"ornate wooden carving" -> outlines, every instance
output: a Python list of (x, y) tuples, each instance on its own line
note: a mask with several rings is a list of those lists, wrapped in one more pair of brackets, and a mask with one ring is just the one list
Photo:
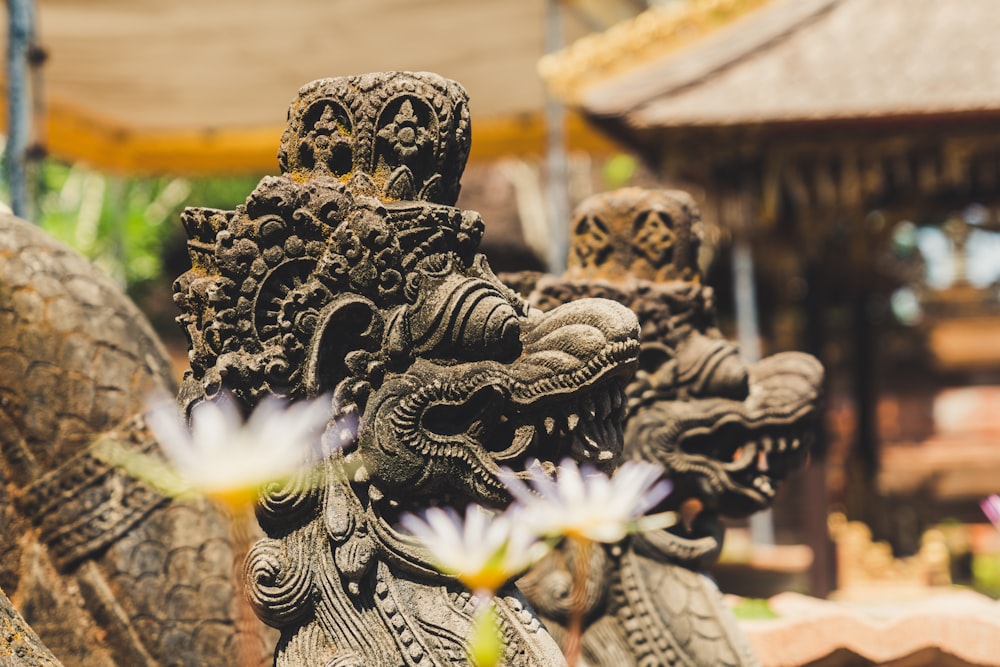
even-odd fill
[[(641, 328), (640, 366), (627, 388), (625, 456), (664, 463), (676, 487), (665, 508), (679, 511), (682, 522), (670, 530), (633, 537), (606, 549), (591, 549), (588, 557), (583, 648), (586, 660), (593, 665), (753, 665), (757, 663), (712, 582), (697, 571), (719, 554), (723, 530), (718, 516), (744, 516), (769, 506), (780, 480), (805, 463), (822, 380), (822, 368), (812, 356), (798, 353), (781, 353), (748, 365), (740, 360), (737, 348), (716, 329), (712, 289), (701, 284), (698, 268), (699, 213), (691, 197), (684, 192), (626, 189), (590, 197), (574, 215), (569, 267), (564, 278), (542, 277), (535, 283), (528, 301), (544, 310), (594, 296), (622, 302), (637, 313)], [(572, 572), (580, 571), (579, 552), (563, 548), (518, 582), (557, 638), (562, 636), (570, 614)]]
[[(454, 580), (436, 573), (419, 544), (396, 529), (398, 513), (430, 504), (505, 506), (510, 499), (497, 474), (500, 464), (520, 468), (530, 456), (553, 461), (567, 454), (609, 469), (621, 454), (623, 389), (635, 366), (638, 347), (636, 317), (622, 305), (595, 299), (580, 300), (542, 313), (531, 309), (495, 277), (477, 250), (484, 224), (478, 214), (453, 207), (470, 141), (466, 93), (458, 84), (427, 73), (386, 73), (317, 81), (304, 87), (291, 107), (279, 154), (283, 175), (264, 179), (236, 211), (189, 209), (184, 216), (193, 268), (176, 281), (176, 298), (191, 345), (192, 368), (180, 393), (188, 406), (230, 388), (248, 407), (268, 393), (298, 398), (332, 393), (337, 418), (325, 436), (327, 461), (306, 479), (264, 491), (257, 514), (267, 536), (251, 550), (245, 570), (250, 597), (261, 619), (281, 630), (276, 665), (467, 665), (466, 644), (474, 612), (471, 598)], [(512, 586), (495, 602), (506, 643), (505, 665), (549, 665), (563, 662), (559, 650)], [(598, 412), (585, 412), (583, 403), (608, 405)]]

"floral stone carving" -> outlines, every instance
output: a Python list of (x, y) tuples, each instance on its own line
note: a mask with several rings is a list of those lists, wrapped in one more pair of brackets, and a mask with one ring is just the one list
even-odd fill
[[(511, 281), (530, 293), (529, 302), (545, 310), (591, 297), (610, 298), (635, 310), (641, 325), (639, 368), (627, 388), (625, 457), (662, 462), (675, 486), (664, 508), (677, 510), (682, 520), (672, 529), (631, 537), (606, 549), (591, 548), (584, 554), (568, 547), (554, 553), (518, 582), (555, 637), (561, 638), (574, 610), (584, 614), (583, 656), (590, 665), (749, 665), (758, 664), (712, 582), (697, 571), (717, 557), (724, 533), (719, 516), (742, 517), (769, 506), (781, 479), (805, 463), (824, 374), (817, 360), (803, 353), (780, 353), (748, 365), (739, 359), (738, 349), (718, 332), (711, 288), (701, 285), (697, 261), (700, 216), (692, 197), (680, 191), (650, 191), (632, 188), (593, 196), (581, 204), (574, 217), (568, 270), (563, 278), (514, 276)], [(573, 572), (589, 572), (583, 595), (572, 595)], [(582, 608), (572, 609), (571, 601), (583, 597)]]
[[(180, 393), (187, 407), (230, 389), (248, 409), (269, 393), (296, 399), (331, 394), (336, 414), (324, 438), (325, 464), (298, 480), (263, 490), (257, 514), (267, 537), (254, 546), (245, 565), (249, 594), (260, 618), (281, 631), (276, 665), (464, 665), (475, 605), (454, 579), (437, 573), (419, 543), (397, 529), (399, 513), (431, 504), (505, 506), (511, 499), (496, 475), (501, 465), (520, 469), (531, 456), (550, 461), (568, 455), (609, 470), (621, 456), (624, 386), (634, 371), (639, 347), (637, 318), (620, 303), (586, 298), (542, 312), (531, 308), (494, 276), (478, 247), (484, 224), (478, 214), (453, 207), (469, 146), (469, 118), (465, 91), (457, 84), (429, 73), (385, 73), (316, 81), (302, 88), (290, 111), (279, 154), (282, 176), (265, 178), (236, 211), (189, 209), (184, 214), (193, 268), (176, 281), (175, 296), (190, 343), (191, 368)], [(506, 587), (494, 602), (505, 641), (504, 665), (560, 665), (560, 651), (513, 586)], [(567, 416), (581, 414), (581, 402), (597, 400), (610, 407), (568, 428)], [(583, 436), (597, 429), (609, 436), (601, 442)]]

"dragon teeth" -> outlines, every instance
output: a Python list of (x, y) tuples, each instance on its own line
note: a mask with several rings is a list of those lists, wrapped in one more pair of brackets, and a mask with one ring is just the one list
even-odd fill
[(757, 463), (757, 467), (759, 471), (765, 472), (768, 470), (767, 453), (763, 450), (758, 451)]
[(552, 435), (556, 427), (556, 423), (554, 418), (550, 416), (544, 418), (543, 422), (544, 430), (547, 435)]
[(607, 418), (611, 412), (612, 408), (611, 397), (609, 392), (601, 392), (597, 400), (597, 417), (603, 420)]
[(580, 406), (581, 412), (587, 416), (591, 420), (595, 419), (597, 415), (597, 409), (593, 397), (588, 395), (583, 398)]
[(623, 404), (624, 400), (624, 392), (617, 389), (613, 389), (609, 392), (609, 396), (611, 403), (612, 408), (616, 410), (620, 408)]
[(572, 432), (576, 429), (580, 421), (580, 416), (574, 413), (567, 416), (567, 423), (568, 431)]

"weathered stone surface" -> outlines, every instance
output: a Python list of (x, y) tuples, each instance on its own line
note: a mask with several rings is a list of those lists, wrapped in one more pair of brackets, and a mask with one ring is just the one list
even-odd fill
[[(756, 664), (710, 581), (695, 571), (721, 547), (720, 515), (745, 515), (769, 504), (778, 481), (802, 462), (822, 371), (807, 355), (779, 355), (746, 367), (715, 328), (711, 290), (698, 284), (696, 210), (686, 194), (626, 192), (591, 201), (575, 224), (574, 256), (566, 280), (526, 278), (540, 313), (499, 282), (477, 250), (483, 224), (476, 213), (453, 208), (468, 147), (468, 111), (461, 87), (431, 74), (393, 73), (317, 81), (305, 87), (292, 106), (279, 157), (284, 174), (264, 179), (237, 211), (190, 209), (184, 214), (193, 266), (175, 285), (193, 363), (180, 394), (186, 407), (230, 389), (248, 408), (268, 394), (300, 398), (331, 394), (338, 420), (327, 432), (321, 477), (265, 490), (257, 514), (267, 537), (253, 548), (244, 571), (256, 613), (282, 633), (274, 658), (278, 665), (382, 665), (467, 664), (466, 643), (474, 611), (471, 598), (453, 579), (435, 573), (423, 548), (394, 528), (399, 512), (431, 504), (503, 506), (510, 500), (496, 476), (499, 464), (519, 467), (530, 457), (553, 461), (568, 455), (610, 470), (622, 455), (663, 461), (677, 486), (666, 507), (681, 510), (680, 527), (589, 552), (584, 653), (591, 664)], [(238, 629), (231, 569), (235, 550), (226, 516), (209, 503), (169, 501), (93, 456), (89, 447), (101, 437), (156, 454), (139, 414), (146, 392), (170, 386), (164, 354), (134, 308), (86, 263), (18, 220), (0, 219), (0, 438), (0, 518), (17, 538), (0, 544), (0, 584), (9, 590), (41, 637), (66, 665), (231, 664), (238, 655), (269, 653), (273, 642), (253, 628)], [(557, 646), (513, 586), (495, 601), (506, 643), (505, 665), (561, 664)], [(575, 554), (567, 548), (522, 581), (554, 635), (562, 636)], [(586, 414), (585, 405), (603, 406), (591, 423), (545, 433), (544, 420)], [(602, 433), (597, 445), (581, 433)]]
[[(155, 446), (140, 417), (150, 391), (175, 392), (168, 358), (145, 320), (119, 289), (93, 266), (28, 223), (9, 217), (0, 217), (0, 513), (5, 538), (0, 541), (0, 583), (53, 654), (66, 665), (226, 665), (235, 662), (235, 641), (256, 641), (262, 661), (269, 651), (261, 637), (264, 627), (237, 634), (231, 540), (226, 516), (208, 503), (172, 502), (95, 456), (91, 446), (107, 437), (138, 451), (152, 452)], [(174, 562), (205, 552), (197, 567), (177, 568)], [(209, 555), (228, 548), (228, 558)], [(141, 563), (141, 576), (128, 564)]]
[(10, 602), (4, 593), (0, 589), (0, 667), (61, 667), (62, 663), (44, 646), (38, 636), (27, 624)]
[(574, 211), (567, 268), (564, 278), (568, 280), (589, 280), (600, 279), (623, 282), (639, 279), (657, 283), (672, 281), (699, 282), (698, 253), (700, 242), (700, 216), (693, 198), (683, 191), (651, 191), (638, 188), (625, 188), (588, 198)]
[[(700, 284), (697, 257), (700, 235), (698, 210), (690, 196), (682, 192), (626, 189), (589, 198), (574, 215), (569, 267), (564, 278), (513, 276), (532, 304), (546, 310), (581, 298), (604, 297), (626, 305), (637, 313), (641, 328), (639, 367), (626, 392), (625, 457), (662, 462), (675, 486), (662, 509), (678, 510), (682, 522), (670, 530), (632, 537), (592, 555), (585, 605), (583, 647), (584, 658), (593, 665), (753, 665), (758, 664), (712, 582), (697, 571), (719, 554), (723, 529), (718, 516), (744, 516), (769, 506), (780, 480), (804, 463), (822, 381), (822, 370), (815, 358), (799, 353), (782, 353), (748, 365), (740, 360), (737, 348), (716, 329), (712, 290)], [(573, 610), (569, 605), (574, 553), (563, 548), (518, 582), (556, 637), (563, 637)]]
[[(436, 573), (421, 545), (395, 528), (399, 513), (431, 504), (505, 506), (511, 499), (497, 476), (500, 465), (522, 467), (531, 456), (550, 461), (569, 455), (609, 470), (621, 452), (620, 410), (601, 419), (609, 440), (595, 447), (576, 431), (545, 433), (544, 417), (565, 418), (585, 397), (614, 396), (623, 404), (622, 388), (634, 369), (638, 347), (636, 318), (626, 307), (605, 300), (583, 300), (543, 313), (531, 309), (494, 276), (478, 247), (484, 224), (477, 213), (453, 208), (470, 141), (466, 93), (456, 84), (429, 73), (386, 73), (316, 81), (304, 87), (292, 105), (279, 156), (283, 175), (265, 178), (236, 211), (189, 209), (184, 213), (193, 268), (176, 281), (176, 298), (191, 345), (192, 370), (181, 393), (188, 406), (230, 390), (249, 407), (269, 393), (299, 398), (331, 394), (337, 419), (325, 436), (328, 457), (319, 474), (322, 482), (267, 489), (257, 513), (267, 537), (253, 547), (245, 567), (251, 598), (261, 619), (281, 630), (276, 665), (468, 665), (467, 642), (474, 612), (471, 598), (453, 579)], [(512, 586), (494, 602), (506, 642), (504, 665), (562, 664), (562, 654)], [(343, 435), (344, 424), (357, 424), (357, 436)]]
[(769, 599), (769, 606), (778, 617), (773, 619), (741, 621), (741, 625), (764, 667), (783, 667), (789, 665), (808, 665), (818, 667), (866, 667), (876, 665), (903, 665), (909, 667), (995, 667), (1000, 664), (997, 639), (1000, 634), (1000, 602), (972, 591), (942, 587), (904, 590), (896, 589), (895, 594), (880, 590), (877, 601), (829, 601), (786, 592)]

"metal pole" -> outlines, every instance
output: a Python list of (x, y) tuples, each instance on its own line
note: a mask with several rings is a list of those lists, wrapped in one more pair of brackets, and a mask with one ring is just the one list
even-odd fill
[[(758, 361), (762, 356), (754, 279), (754, 266), (751, 248), (746, 232), (741, 229), (736, 231), (732, 251), (732, 263), (737, 323), (737, 334), (742, 359), (748, 364)], [(752, 543), (762, 545), (775, 545), (773, 511), (769, 508), (751, 515), (749, 520)]]
[(757, 362), (761, 357), (761, 349), (754, 280), (754, 265), (750, 244), (745, 234), (737, 232), (732, 251), (732, 265), (735, 294), (735, 307), (737, 319), (737, 335), (743, 360), (748, 363)]
[[(548, 206), (549, 253), (548, 260), (549, 273), (560, 275), (565, 271), (567, 259), (569, 239), (568, 223), (570, 214), (568, 196), (568, 174), (566, 150), (565, 109), (561, 103), (549, 95), (546, 106), (547, 146), (547, 168), (546, 191)], [(561, 49), (563, 45), (564, 25), (561, 0), (549, 0), (547, 6), (545, 51), (550, 53)]]
[(8, 90), (8, 133), (5, 160), (5, 169), (11, 197), (11, 209), (16, 216), (30, 220), (27, 171), (28, 152), (30, 132), (30, 96), (28, 88), (29, 56), (34, 30), (34, 11), (33, 0), (7, 0), (9, 21), (7, 72)]

